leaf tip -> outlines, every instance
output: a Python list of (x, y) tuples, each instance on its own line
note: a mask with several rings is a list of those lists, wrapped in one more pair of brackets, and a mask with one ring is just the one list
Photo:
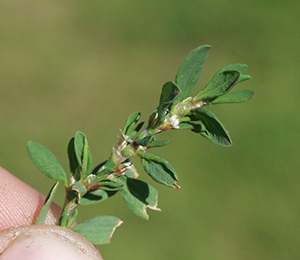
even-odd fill
[(157, 207), (157, 204), (153, 206), (148, 205), (148, 208), (155, 211), (161, 211), (161, 209)]
[(177, 191), (178, 190), (181, 188), (177, 183), (174, 183), (174, 187)]
[(111, 241), (111, 239), (117, 227), (119, 227), (122, 223), (123, 225), (123, 221), (119, 219), (116, 224), (114, 228), (112, 230), (109, 236), (109, 240), (107, 244), (109, 244)]

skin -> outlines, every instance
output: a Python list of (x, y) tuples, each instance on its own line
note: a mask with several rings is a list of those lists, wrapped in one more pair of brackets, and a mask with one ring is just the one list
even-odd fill
[(17, 178), (1, 167), (0, 168), (0, 254), (0, 259), (4, 260), (8, 259), (29, 260), (41, 259), (46, 260), (50, 259), (65, 260), (70, 259), (75, 260), (77, 259), (102, 260), (100, 253), (91, 243), (76, 233), (68, 229), (60, 227), (54, 226), (60, 216), (61, 208), (53, 203), (46, 220), (46, 225), (33, 225), (44, 203), (45, 197), (34, 189)]

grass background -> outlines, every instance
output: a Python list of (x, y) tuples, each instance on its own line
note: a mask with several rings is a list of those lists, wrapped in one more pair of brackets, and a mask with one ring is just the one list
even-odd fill
[[(87, 209), (80, 215), (80, 222), (99, 214), (119, 216), (125, 222), (116, 232), (110, 245), (99, 247), (105, 259), (222, 259), (299, 259), (300, 224), (299, 133), (299, 98), (300, 90), (299, 69), (300, 65), (299, 50), (300, 42), (299, 11), (300, 5), (298, 1), (240, 1), (234, 0), (198, 1), (194, 0), (136, 1), (26, 1), (12, 1), (0, 1), (0, 165), (46, 195), (53, 183), (38, 172), (27, 155), (26, 144), (28, 140), (34, 140), (44, 145), (54, 153), (66, 169), (68, 168), (66, 149), (68, 141), (78, 129), (87, 135), (95, 161), (100, 162), (106, 159), (127, 116), (134, 111), (141, 111), (144, 121), (157, 105), (162, 85), (175, 77), (179, 64), (191, 50), (202, 44), (212, 44), (212, 49), (204, 68), (198, 87), (198, 91), (205, 86), (215, 72), (224, 65), (237, 62), (247, 63), (252, 80), (237, 86), (241, 89), (251, 88), (256, 90), (255, 98), (245, 104), (216, 106), (211, 108), (230, 131), (235, 146), (228, 148), (222, 148), (190, 132), (173, 132), (161, 137), (172, 140), (168, 148), (157, 150), (156, 154), (164, 156), (179, 172), (181, 190), (176, 191), (155, 184), (143, 174), (160, 192), (159, 205), (163, 212), (150, 212), (150, 220), (146, 222), (132, 214), (119, 196)], [(63, 199), (56, 199), (56, 203), (62, 203)]]

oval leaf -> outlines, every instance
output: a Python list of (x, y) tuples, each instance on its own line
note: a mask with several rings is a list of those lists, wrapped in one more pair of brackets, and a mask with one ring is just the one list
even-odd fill
[(74, 144), (75, 153), (77, 160), (78, 163), (81, 167), (82, 163), (83, 157), (84, 156), (85, 144), (86, 137), (82, 132), (78, 131), (77, 131), (75, 135)]
[(216, 72), (214, 76), (215, 76), (220, 73), (227, 70), (235, 70), (241, 72), (241, 75), (239, 79), (238, 83), (240, 83), (246, 80), (250, 79), (252, 78), (248, 75), (245, 75), (246, 72), (248, 67), (246, 64), (237, 63), (235, 64), (231, 64), (223, 67), (223, 68)]
[(144, 124), (144, 122), (140, 122), (131, 133), (129, 136), (130, 139), (134, 139), (134, 138), (140, 130)]
[(149, 144), (150, 143), (155, 139), (155, 136), (153, 135), (149, 135), (145, 137), (140, 140), (137, 140), (137, 143), (142, 146), (145, 147), (147, 147)]
[(85, 222), (80, 224), (74, 228), (72, 230), (83, 236), (93, 244), (97, 245), (106, 244), (110, 243), (110, 240), (116, 228), (122, 224), (124, 222), (119, 219), (119, 218), (111, 216), (98, 216), (96, 217), (91, 219)]
[(178, 189), (180, 187), (176, 184), (178, 180), (177, 174), (174, 168), (170, 165), (168, 161), (152, 154), (146, 153), (138, 153), (138, 157), (140, 155), (142, 164), (145, 170), (151, 178), (157, 182), (165, 185), (171, 187)]
[(206, 129), (205, 131), (195, 132), (199, 133), (213, 141), (215, 143), (222, 146), (231, 146), (232, 144), (230, 137), (227, 130), (226, 130), (224, 126), (221, 122), (215, 115), (215, 114), (208, 110), (204, 108), (199, 108), (195, 110), (193, 110), (194, 114), (203, 124)]
[(81, 197), (80, 201), (80, 205), (89, 205), (101, 202), (116, 194), (118, 192), (114, 191), (96, 190), (95, 190), (87, 192), (83, 197)]
[(121, 195), (133, 213), (142, 218), (148, 220), (149, 218), (148, 213), (147, 215), (146, 209), (148, 208), (159, 211), (161, 210), (157, 207), (158, 193), (156, 189), (150, 185), (142, 181), (135, 179), (131, 178), (123, 177), (124, 185), (123, 189), (120, 190)]
[(180, 90), (179, 88), (174, 82), (170, 81), (163, 85), (162, 92), (160, 98), (159, 105), (157, 109), (158, 115), (157, 120), (155, 124), (158, 125), (160, 125), (164, 120), (167, 113), (171, 108), (173, 103), (173, 101), (180, 92)]
[(157, 147), (162, 147), (167, 145), (170, 141), (168, 140), (155, 140), (151, 142), (148, 146), (148, 148)]
[(196, 101), (200, 101), (204, 100), (204, 101), (208, 100), (208, 101), (212, 100), (217, 97), (221, 96), (227, 93), (238, 81), (240, 76), (240, 72), (236, 71), (223, 71), (212, 78), (212, 79), (208, 84), (196, 97)]
[(123, 188), (124, 184), (119, 182), (115, 182), (112, 180), (104, 180), (99, 183), (100, 187), (99, 188), (106, 191), (117, 191)]
[(73, 176), (78, 180), (78, 179), (80, 179), (75, 176), (79, 175), (79, 169), (80, 165), (79, 165), (76, 157), (75, 148), (74, 141), (75, 143), (75, 139), (76, 138), (72, 137), (69, 142), (67, 150), (68, 154), (70, 170)]
[(238, 71), (242, 74), (245, 74), (247, 70), (248, 66), (246, 64), (237, 63), (233, 64), (227, 65), (222, 68), (216, 72), (214, 76), (218, 75), (219, 74), (224, 71), (229, 70), (234, 70)]
[(130, 135), (135, 126), (140, 118), (141, 114), (140, 112), (135, 112), (133, 113), (128, 117), (126, 121), (123, 129), (123, 133), (128, 136), (129, 135)]
[(247, 90), (242, 90), (231, 93), (228, 93), (225, 95), (218, 97), (211, 102), (209, 103), (214, 104), (233, 103), (240, 103), (245, 102), (249, 100), (253, 97), (254, 93), (254, 90), (249, 89)]
[(45, 221), (49, 210), (52, 203), (52, 202), (57, 190), (59, 182), (56, 182), (51, 189), (46, 199), (45, 198), (45, 203), (42, 209), (39, 214), (38, 218), (36, 219), (35, 224), (45, 224)]
[(204, 45), (197, 48), (190, 52), (183, 62), (181, 64), (179, 68), (176, 76), (175, 83), (180, 87), (181, 91), (180, 95), (178, 96), (177, 101), (181, 101), (190, 95), (191, 91), (192, 91), (199, 80), (203, 67), (204, 64), (207, 58), (209, 51), (211, 47), (207, 45)]
[(84, 178), (89, 174), (92, 169), (93, 165), (93, 160), (88, 143), (87, 139), (84, 133), (83, 133), (79, 131), (75, 133), (74, 145), (75, 155), (79, 166), (80, 176), (80, 178)]
[(40, 144), (33, 141), (29, 141), (27, 145), (28, 152), (30, 156), (31, 159), (35, 165), (43, 174), (52, 179), (63, 182), (66, 187), (68, 184), (67, 176), (65, 171), (57, 159), (47, 148)]

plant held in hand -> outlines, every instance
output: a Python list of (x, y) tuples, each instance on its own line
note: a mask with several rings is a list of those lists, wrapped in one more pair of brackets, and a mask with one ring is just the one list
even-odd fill
[(65, 204), (58, 225), (69, 228), (85, 237), (93, 244), (103, 244), (108, 243), (116, 227), (123, 222), (116, 217), (108, 216), (98, 216), (74, 227), (77, 216), (77, 207), (101, 202), (120, 192), (128, 207), (138, 216), (148, 220), (147, 209), (160, 210), (157, 206), (158, 191), (149, 184), (138, 179), (138, 174), (130, 158), (135, 156), (139, 157), (145, 171), (154, 181), (179, 190), (177, 173), (168, 161), (148, 152), (150, 148), (167, 146), (169, 140), (156, 140), (156, 134), (170, 130), (189, 130), (204, 137), (221, 146), (230, 146), (232, 142), (227, 130), (215, 114), (205, 108), (210, 105), (228, 103), (241, 103), (249, 100), (254, 94), (254, 90), (245, 90), (229, 93), (235, 85), (251, 78), (246, 73), (247, 66), (243, 64), (234, 64), (226, 66), (217, 71), (205, 88), (192, 98), (190, 94), (199, 80), (203, 66), (210, 50), (210, 46), (205, 45), (197, 48), (191, 52), (181, 64), (174, 81), (167, 82), (163, 86), (158, 106), (150, 116), (147, 127), (143, 128), (144, 122), (138, 122), (141, 116), (140, 112), (134, 112), (127, 118), (118, 142), (112, 149), (110, 158), (94, 167), (93, 160), (87, 138), (82, 132), (78, 132), (71, 139), (68, 145), (68, 154), (70, 165), (70, 174), (66, 172), (56, 158), (47, 148), (33, 141), (28, 142), (28, 152), (34, 164), (44, 175), (57, 181), (49, 193), (44, 206), (35, 224), (43, 224), (57, 188), (59, 181), (65, 186), (66, 193)]

